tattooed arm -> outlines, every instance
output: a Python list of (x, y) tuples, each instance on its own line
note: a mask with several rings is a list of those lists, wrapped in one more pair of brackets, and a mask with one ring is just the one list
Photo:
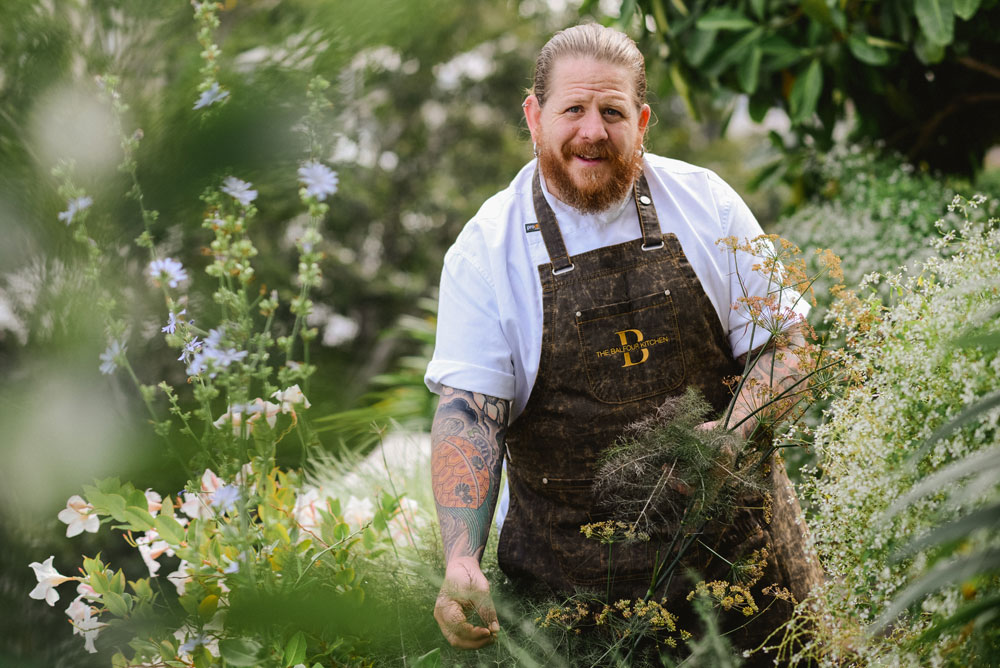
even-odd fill
[[(759, 435), (759, 426), (767, 430), (780, 420), (806, 388), (800, 381), (805, 375), (800, 366), (799, 353), (806, 349), (805, 338), (799, 326), (793, 326), (771, 339), (762, 347), (740, 356), (736, 361), (745, 369), (749, 359), (753, 364), (746, 374), (746, 378), (734, 404), (728, 423), (730, 427), (739, 431), (747, 439)], [(702, 424), (700, 429), (712, 429), (719, 421), (714, 421)], [(768, 401), (773, 403), (759, 411)], [(788, 393), (779, 399), (783, 392)]]
[[(432, 483), (442, 537), (446, 566), (444, 581), (436, 602), (434, 615), (447, 640), (455, 647), (475, 649), (492, 642), (499, 628), (495, 610), (489, 594), (489, 585), (480, 568), (480, 563), (489, 532), (499, 490), (505, 438), (510, 402), (481, 394), (444, 387), (432, 426)], [(476, 611), (485, 626), (475, 626), (468, 621), (467, 612)]]
[[(802, 392), (806, 390), (805, 384), (798, 382), (805, 376), (800, 365), (799, 353), (806, 349), (805, 338), (799, 326), (792, 326), (768, 342), (764, 347), (740, 356), (737, 361), (745, 368), (749, 359), (753, 365), (746, 374), (746, 379), (736, 399), (729, 422), (730, 426), (739, 430), (746, 438), (750, 438), (761, 425), (768, 430), (786, 414)], [(758, 411), (763, 405), (772, 403)]]

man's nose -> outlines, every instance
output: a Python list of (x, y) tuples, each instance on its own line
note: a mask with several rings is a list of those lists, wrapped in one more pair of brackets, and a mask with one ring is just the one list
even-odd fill
[(599, 109), (594, 108), (587, 111), (581, 121), (581, 126), (579, 132), (582, 139), (591, 142), (597, 142), (607, 138), (608, 136), (604, 121)]

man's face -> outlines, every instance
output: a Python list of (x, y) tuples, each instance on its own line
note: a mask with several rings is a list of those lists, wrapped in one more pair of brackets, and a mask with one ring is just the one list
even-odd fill
[(560, 200), (586, 213), (599, 212), (622, 200), (641, 169), (640, 147), (650, 113), (648, 105), (636, 108), (633, 76), (627, 68), (584, 57), (563, 57), (553, 65), (544, 107), (540, 107), (534, 95), (528, 98), (525, 111), (532, 136), (540, 151), (539, 162), (549, 190)]

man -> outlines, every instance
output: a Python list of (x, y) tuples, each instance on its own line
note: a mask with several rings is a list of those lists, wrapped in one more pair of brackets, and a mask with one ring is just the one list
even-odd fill
[[(501, 531), (497, 559), (511, 579), (566, 593), (580, 587), (602, 588), (609, 574), (605, 547), (580, 535), (580, 526), (601, 517), (591, 492), (591, 476), (598, 457), (630, 423), (650, 414), (664, 399), (696, 386), (720, 414), (732, 398), (722, 379), (743, 373), (739, 358), (766, 342), (767, 335), (752, 337), (746, 314), (732, 309), (743, 283), (751, 294), (766, 295), (767, 281), (716, 244), (722, 237), (755, 238), (762, 230), (740, 198), (711, 171), (644, 153), (643, 140), (650, 119), (643, 58), (633, 41), (621, 33), (592, 23), (557, 33), (538, 56), (532, 92), (522, 104), (538, 158), (524, 167), (508, 188), (488, 200), (448, 251), (443, 269), (436, 350), (424, 380), (441, 397), (432, 428), (432, 478), (446, 560), (445, 579), (434, 612), (446, 639), (456, 647), (477, 648), (491, 642), (500, 627), (480, 565), (498, 495), (503, 459), (509, 464), (510, 508)], [(613, 576), (623, 591), (644, 592), (655, 558), (649, 546), (617, 551)], [(772, 360), (781, 383), (795, 382), (794, 357), (777, 350), (758, 363), (760, 382), (769, 382)], [(747, 393), (736, 410), (745, 416), (754, 402)], [(752, 419), (739, 426), (749, 434)]]

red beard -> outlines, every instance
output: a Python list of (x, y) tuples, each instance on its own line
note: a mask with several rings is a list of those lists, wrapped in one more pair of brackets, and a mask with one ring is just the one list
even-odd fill
[[(593, 144), (577, 145), (567, 144), (562, 147), (561, 154), (544, 144), (544, 139), (540, 146), (539, 164), (549, 189), (563, 202), (584, 213), (592, 214), (604, 211), (623, 200), (642, 169), (642, 153), (634, 149), (631, 161), (618, 151), (610, 141), (604, 140)], [(570, 175), (567, 165), (576, 155), (604, 159), (603, 168), (585, 174), (580, 184)]]

